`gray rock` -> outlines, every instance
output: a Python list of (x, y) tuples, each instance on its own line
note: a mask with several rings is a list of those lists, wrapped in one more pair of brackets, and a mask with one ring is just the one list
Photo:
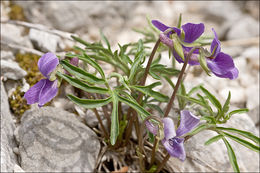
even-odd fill
[(1, 172), (12, 172), (15, 164), (19, 164), (17, 162), (17, 157), (13, 152), (13, 148), (16, 147), (17, 147), (14, 138), (14, 131), (15, 127), (9, 108), (8, 98), (3, 85), (2, 80), (1, 82)]
[(26, 111), (21, 120), (21, 125), (18, 130), (19, 150), (21, 158), (21, 167), (26, 171), (47, 172), (51, 171), (68, 172), (92, 172), (100, 149), (100, 144), (96, 137), (96, 134), (90, 129), (75, 118), (75, 115), (64, 110), (52, 107), (44, 107)]
[(239, 39), (251, 37), (259, 36), (259, 22), (257, 21), (253, 18), (249, 16), (244, 16), (246, 17), (241, 18), (234, 23), (230, 29), (227, 34), (227, 39), (229, 40), (235, 39)]
[(20, 67), (17, 62), (11, 61), (1, 60), (1, 70), (2, 76), (4, 76), (6, 78), (16, 80), (21, 79), (28, 74), (27, 73), (27, 72), (21, 68)]
[(6, 43), (12, 43), (24, 46), (30, 48), (32, 48), (32, 44), (27, 36), (24, 35), (24, 29), (25, 28), (10, 24), (2, 24), (1, 22), (1, 41), (2, 41)]
[[(213, 143), (208, 146), (204, 146), (205, 142), (212, 137), (217, 135), (217, 133), (210, 131), (203, 131), (193, 137), (186, 142), (185, 146), (187, 157), (185, 161), (183, 162), (173, 157), (171, 157), (166, 166), (170, 172), (187, 172), (191, 171), (198, 172), (234, 172), (229, 162), (227, 151), (225, 145), (222, 140)], [(229, 139), (228, 140), (233, 148), (236, 155), (240, 171), (251, 172), (259, 172), (259, 154), (250, 150), (247, 148)], [(258, 135), (256, 130), (252, 121), (247, 114), (237, 114), (232, 117), (226, 126), (233, 127), (243, 130), (246, 130)]]
[(30, 39), (36, 48), (44, 52), (56, 52), (56, 50), (59, 40), (60, 42), (60, 37), (56, 35), (51, 34), (47, 32), (42, 31), (34, 29), (30, 29), (29, 36)]
[(15, 58), (12, 52), (10, 51), (1, 50), (1, 59), (4, 60), (14, 60)]

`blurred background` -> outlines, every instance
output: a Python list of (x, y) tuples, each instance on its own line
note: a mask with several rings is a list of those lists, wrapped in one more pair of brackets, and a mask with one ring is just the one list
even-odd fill
[[(232, 109), (248, 107), (250, 111), (242, 116), (241, 119), (234, 122), (234, 125), (253, 132), (259, 134), (259, 1), (1, 1), (1, 76), (9, 101), (10, 106), (13, 114), (20, 116), (28, 107), (17, 108), (17, 100), (19, 100), (14, 93), (25, 91), (39, 79), (35, 75), (37, 68), (33, 71), (26, 70), (26, 65), (24, 53), (32, 53), (39, 56), (43, 53), (50, 51), (59, 54), (67, 50), (75, 44), (69, 38), (70, 33), (76, 34), (86, 41), (91, 42), (100, 41), (100, 36), (99, 31), (102, 30), (115, 49), (118, 43), (122, 44), (137, 41), (144, 36), (133, 31), (133, 28), (142, 29), (147, 26), (146, 17), (159, 20), (163, 23), (169, 26), (176, 26), (179, 15), (182, 12), (182, 23), (205, 23), (205, 33), (209, 35), (213, 35), (211, 28), (214, 28), (217, 33), (222, 43), (222, 51), (233, 56), (235, 64), (239, 70), (239, 76), (237, 80), (221, 79), (213, 76), (209, 77), (198, 67), (191, 68), (190, 72), (187, 76), (187, 88), (201, 83), (224, 102), (230, 90), (232, 95), (231, 101)], [(252, 161), (251, 155), (247, 155), (244, 163), (246, 171), (255, 171), (259, 165), (259, 155), (257, 161)], [(56, 98), (51, 104), (57, 107), (68, 109), (63, 98)], [(167, 56), (162, 59), (162, 63), (170, 63)], [(169, 95), (166, 87), (162, 92)], [(15, 63), (19, 64), (19, 66), (9, 65)], [(23, 100), (19, 105), (25, 105)], [(19, 85), (20, 89), (16, 89)], [(20, 124), (17, 120), (16, 124)]]

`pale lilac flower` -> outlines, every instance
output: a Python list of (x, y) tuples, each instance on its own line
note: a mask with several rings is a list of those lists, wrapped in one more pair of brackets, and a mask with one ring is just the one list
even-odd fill
[(51, 100), (57, 95), (58, 89), (58, 81), (56, 80), (52, 81), (48, 80), (50, 79), (50, 75), (56, 68), (59, 63), (59, 59), (52, 53), (46, 53), (39, 59), (38, 64), (39, 71), (48, 79), (42, 79), (28, 90), (23, 97), (27, 100), (27, 104), (31, 104), (38, 103), (39, 108), (40, 107)]
[[(190, 112), (186, 110), (181, 110), (180, 124), (175, 132), (175, 128), (174, 123), (172, 119), (167, 117), (162, 119), (163, 124), (164, 128), (164, 138), (162, 141), (162, 143), (167, 151), (170, 155), (170, 156), (178, 158), (183, 161), (185, 160), (186, 156), (186, 154), (184, 146), (184, 138), (180, 136), (182, 136), (187, 133), (191, 131), (192, 129), (198, 125), (200, 120)], [(151, 122), (147, 121), (146, 126), (149, 131), (155, 135), (157, 134), (158, 130), (158, 126), (153, 125)]]
[(213, 31), (215, 36), (211, 44), (211, 49), (210, 47), (211, 53), (212, 53), (210, 57), (207, 58), (207, 64), (208, 68), (212, 71), (212, 73), (219, 77), (223, 78), (236, 79), (238, 76), (239, 72), (238, 70), (235, 66), (233, 60), (231, 56), (222, 52), (221, 51), (221, 47), (220, 42), (218, 39), (218, 37), (214, 29), (212, 28)]

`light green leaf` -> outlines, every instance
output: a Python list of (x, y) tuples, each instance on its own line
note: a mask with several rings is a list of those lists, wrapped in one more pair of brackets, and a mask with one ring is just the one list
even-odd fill
[(237, 114), (245, 113), (249, 111), (247, 108), (241, 108), (243, 109), (239, 109), (229, 112), (228, 116), (228, 120), (232, 115)]
[(216, 136), (215, 136), (211, 138), (203, 144), (205, 145), (209, 145), (212, 144), (212, 143), (217, 141), (222, 138), (223, 138), (223, 135), (218, 135)]
[(249, 142), (236, 136), (223, 132), (222, 133), (223, 135), (228, 137), (233, 140), (241, 144), (242, 145), (243, 145), (248, 148), (256, 152), (259, 152), (260, 150), (260, 148)]
[(92, 83), (100, 84), (104, 84), (105, 82), (105, 80), (103, 79), (101, 79), (92, 74), (89, 73), (85, 71), (80, 68), (70, 64), (68, 61), (62, 60), (60, 63), (64, 68), (66, 70), (71, 74), (72, 74), (76, 77), (85, 81)]
[(201, 84), (199, 85), (198, 85), (194, 87), (188, 92), (187, 96), (190, 96), (195, 92), (201, 88), (199, 87), (203, 85)]
[(178, 23), (177, 28), (181, 29), (179, 28), (181, 28), (182, 18), (182, 14), (181, 12), (178, 19)]
[(86, 46), (89, 46), (90, 44), (78, 37), (73, 36), (73, 35), (70, 36), (76, 41)]
[(177, 53), (182, 59), (184, 62), (184, 55), (182, 45), (180, 43), (177, 35), (173, 35), (173, 43), (174, 49)]
[(82, 99), (70, 94), (66, 96), (72, 101), (78, 105), (88, 109), (100, 107), (105, 105), (111, 102), (112, 101), (112, 97), (111, 96), (105, 99), (99, 99), (95, 100), (91, 99)]
[(145, 94), (146, 95), (148, 95), (154, 98), (159, 101), (163, 102), (167, 102), (169, 100), (168, 96), (166, 96), (160, 93), (161, 92), (157, 92), (153, 90), (152, 90), (151, 86), (142, 86), (134, 85), (136, 86), (131, 86), (129, 87), (137, 90)]
[(84, 53), (82, 57), (82, 55), (70, 54), (66, 54), (67, 57), (77, 57), (81, 60), (89, 64), (93, 67), (99, 72), (103, 79), (105, 79), (105, 76), (103, 71), (101, 67), (93, 60), (86, 54)]
[(136, 74), (137, 69), (140, 68), (141, 61), (143, 60), (145, 54), (143, 53), (145, 52), (138, 52), (132, 65), (130, 70), (129, 81), (131, 82), (134, 78), (134, 77)]
[(200, 132), (209, 128), (210, 127), (206, 124), (202, 124), (198, 126), (190, 132), (185, 134), (185, 136), (192, 136)]
[(228, 112), (229, 108), (230, 101), (231, 97), (231, 93), (230, 90), (227, 98), (224, 104), (222, 110), (223, 110), (223, 114), (224, 113)]
[(222, 139), (224, 142), (226, 146), (228, 153), (229, 159), (234, 171), (236, 172), (240, 172), (237, 162), (236, 156), (231, 146), (227, 140), (223, 137)]
[(100, 32), (101, 37), (105, 42), (109, 50), (111, 51), (110, 45), (108, 39), (107, 39), (101, 29)]
[(158, 105), (154, 104), (146, 104), (146, 106), (159, 112), (161, 116), (162, 115), (163, 117), (164, 114), (162, 110)]
[(113, 94), (112, 97), (113, 104), (113, 108), (111, 116), (111, 124), (110, 139), (111, 144), (114, 145), (116, 142), (117, 138), (119, 134), (119, 128), (118, 113), (118, 99), (114, 92)]
[(201, 49), (200, 48), (199, 53), (198, 59), (200, 64), (202, 68), (207, 74), (207, 75), (212, 76), (210, 74), (210, 70), (207, 65), (206, 58), (203, 50)]
[(236, 133), (253, 141), (257, 144), (260, 144), (260, 138), (256, 136), (250, 132), (245, 131), (233, 128), (217, 127), (217, 129), (222, 130), (223, 130), (231, 132)]
[(222, 110), (222, 107), (220, 103), (216, 98), (214, 95), (213, 95), (206, 89), (202, 86), (200, 86), (200, 87), (202, 91), (209, 99), (214, 106), (220, 111)]
[(79, 80), (68, 75), (60, 73), (61, 72), (57, 72), (58, 77), (59, 76), (68, 82), (73, 86), (87, 92), (92, 93), (106, 94), (108, 93), (108, 89), (99, 87), (91, 86), (87, 85), (86, 83), (82, 82)]
[(134, 109), (139, 113), (140, 113), (141, 117), (143, 120), (147, 117), (150, 116), (150, 113), (148, 112), (135, 101), (134, 100), (130, 100), (126, 98), (122, 97), (118, 95), (118, 97), (119, 101), (120, 101), (128, 105)]

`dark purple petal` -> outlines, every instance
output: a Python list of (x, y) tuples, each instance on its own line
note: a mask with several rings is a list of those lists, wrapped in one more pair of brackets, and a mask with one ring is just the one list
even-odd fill
[[(181, 30), (179, 28), (171, 27), (165, 25), (157, 20), (152, 20), (152, 24), (158, 29), (163, 32), (170, 28), (171, 28), (176, 32), (178, 36), (181, 34)], [(167, 33), (167, 37), (170, 37), (170, 34), (173, 34), (172, 30), (171, 32)]]
[(24, 97), (27, 101), (27, 104), (33, 104), (39, 102), (39, 93), (40, 93), (42, 89), (45, 84), (46, 80), (45, 82), (46, 79), (41, 79), (40, 81), (33, 86), (25, 93)]
[(181, 111), (180, 124), (176, 132), (177, 136), (181, 136), (189, 132), (195, 127), (199, 124), (200, 119), (198, 118), (190, 112), (186, 110), (183, 110)]
[(182, 29), (183, 29), (185, 33), (185, 37), (184, 42), (189, 43), (191, 43), (200, 37), (204, 31), (204, 25), (203, 23), (197, 24), (188, 23), (184, 25), (182, 25)]
[(163, 32), (169, 28), (171, 27), (165, 25), (157, 20), (152, 20), (152, 24), (158, 29)]
[(163, 33), (161, 33), (160, 36), (160, 41), (164, 44), (171, 48), (173, 48), (173, 41)]
[[(211, 44), (211, 49), (210, 47), (211, 53), (213, 53), (212, 56), (212, 57), (216, 57), (217, 54), (220, 53), (221, 49), (221, 44), (216, 33), (214, 29), (212, 27), (212, 31), (213, 31), (215, 36)], [(213, 52), (214, 51), (214, 54)]]
[(178, 158), (182, 161), (184, 161), (186, 157), (186, 155), (183, 143), (184, 141), (184, 139), (180, 138), (175, 138), (177, 137), (170, 139), (168, 140), (164, 139), (163, 138), (162, 143), (167, 151), (170, 155), (170, 156)]
[(38, 64), (39, 71), (47, 78), (48, 78), (50, 74), (56, 67), (59, 63), (59, 59), (57, 58), (55, 54), (49, 52), (45, 54), (39, 59)]
[(167, 117), (165, 119), (164, 117), (162, 121), (164, 125), (164, 138), (168, 140), (175, 137), (176, 135), (174, 123), (172, 119)]
[(157, 126), (153, 124), (149, 121), (146, 121), (145, 124), (149, 132), (150, 132), (154, 135), (156, 135), (158, 130), (158, 126)]
[(232, 57), (227, 54), (220, 52), (221, 53), (217, 54), (216, 58), (212, 59), (207, 59), (207, 64), (209, 68), (212, 72), (214, 74), (219, 77), (226, 78), (234, 79), (238, 77), (238, 71), (235, 66), (233, 61)]
[(57, 84), (58, 86), (58, 82), (57, 80), (53, 81), (51, 81), (47, 79), (45, 79), (45, 84), (42, 89), (40, 93), (39, 94), (39, 107), (43, 106), (43, 105), (51, 100), (57, 95), (58, 89)]

